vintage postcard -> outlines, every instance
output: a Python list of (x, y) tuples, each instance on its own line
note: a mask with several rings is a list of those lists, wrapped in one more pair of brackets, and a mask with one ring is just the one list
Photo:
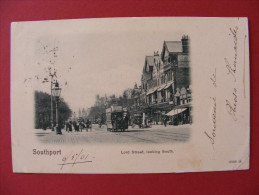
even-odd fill
[(250, 93), (248, 18), (230, 18), (152, 17), (150, 18), (118, 18), (15, 22), (11, 23), (11, 128), (13, 172), (20, 173), (159, 173), (241, 170), (249, 169), (250, 137)]

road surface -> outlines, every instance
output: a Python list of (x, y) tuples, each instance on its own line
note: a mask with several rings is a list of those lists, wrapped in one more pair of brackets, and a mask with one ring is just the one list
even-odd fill
[(72, 144), (78, 144), (82, 143), (93, 144), (104, 143), (108, 144), (137, 143), (166, 143), (185, 142), (189, 140), (191, 134), (191, 130), (190, 125), (174, 126), (169, 126), (165, 127), (161, 125), (155, 125), (150, 128), (141, 129), (137, 128), (133, 128), (129, 127), (129, 129), (124, 132), (110, 132), (106, 130), (106, 126), (104, 124), (100, 129), (97, 125), (93, 125), (92, 131), (86, 132), (85, 128), (82, 132), (73, 132), (75, 131), (69, 133), (62, 129), (62, 135), (57, 135), (49, 129), (44, 131), (45, 130), (36, 129), (35, 134), (42, 143), (47, 143), (58, 144), (56, 143), (65, 144), (65, 143)]

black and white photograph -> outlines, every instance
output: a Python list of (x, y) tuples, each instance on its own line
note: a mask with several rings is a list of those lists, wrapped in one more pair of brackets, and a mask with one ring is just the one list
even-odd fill
[[(190, 36), (172, 31), (172, 34), (158, 33), (151, 39), (148, 33), (139, 33), (141, 40), (134, 34), (101, 34), (69, 37), (69, 42), (74, 42), (74, 48), (70, 48), (65, 36), (63, 40), (56, 37), (51, 37), (38, 41), (36, 50), (39, 60), (36, 65), (39, 69), (39, 73), (24, 79), (24, 85), (30, 85), (31, 78), (39, 82), (35, 93), (34, 101), (35, 109), (35, 134), (42, 143), (80, 144), (85, 143), (89, 144), (118, 143), (164, 143), (187, 142), (191, 134), (190, 126), (193, 122), (191, 114), (192, 106), (190, 43)], [(66, 62), (63, 56), (71, 57), (71, 62)]]

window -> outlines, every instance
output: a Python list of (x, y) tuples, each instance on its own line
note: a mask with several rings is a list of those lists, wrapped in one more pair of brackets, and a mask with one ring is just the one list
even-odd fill
[(179, 105), (180, 105), (180, 97), (178, 97), (180, 96), (176, 97), (176, 104)]

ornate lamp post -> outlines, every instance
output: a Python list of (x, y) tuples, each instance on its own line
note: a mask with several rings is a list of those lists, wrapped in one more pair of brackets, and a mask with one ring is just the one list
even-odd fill
[(53, 99), (52, 101), (53, 97), (52, 99), (53, 93), (52, 95), (53, 91), (53, 76), (54, 75), (50, 74), (51, 78), (51, 128), (53, 132), (54, 130), (54, 124), (53, 120), (54, 122), (53, 115)]
[(53, 95), (56, 99), (56, 134), (62, 134), (61, 129), (60, 125), (59, 127), (58, 116), (58, 104), (60, 96), (61, 90), (61, 88), (59, 88), (59, 84), (56, 80), (55, 86), (56, 87), (52, 88), (52, 93)]
[(45, 79), (41, 82), (43, 83), (50, 82), (51, 84), (50, 88), (51, 86), (51, 115), (50, 119), (51, 127), (52, 131), (54, 131), (54, 126), (53, 111), (53, 103), (52, 98), (53, 100), (53, 89), (52, 91), (53, 87), (53, 84), (56, 84), (53, 82), (54, 78), (55, 76), (56, 78), (56, 71), (53, 72), (55, 73), (51, 73), (51, 68), (49, 68), (49, 72), (50, 70), (49, 74), (50, 78), (51, 78), (49, 82), (48, 78), (43, 78)]

